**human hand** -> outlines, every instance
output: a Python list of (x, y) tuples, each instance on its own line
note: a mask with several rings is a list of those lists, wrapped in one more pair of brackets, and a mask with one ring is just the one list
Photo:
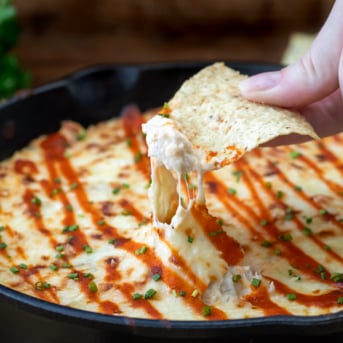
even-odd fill
[[(343, 0), (336, 0), (328, 18), (313, 42), (311, 47), (299, 61), (278, 71), (259, 74), (251, 77), (241, 83), (240, 88), (242, 95), (250, 100), (299, 110), (313, 126), (320, 138), (343, 131), (343, 102), (342, 98), (343, 84)], [(296, 143), (292, 137), (282, 143)]]

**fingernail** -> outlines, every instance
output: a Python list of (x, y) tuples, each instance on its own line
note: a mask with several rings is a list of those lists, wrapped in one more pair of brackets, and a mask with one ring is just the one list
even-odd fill
[(247, 93), (265, 91), (274, 87), (278, 84), (281, 78), (281, 73), (277, 71), (275, 72), (269, 72), (260, 74), (253, 76), (250, 77), (240, 82), (239, 87), (241, 92), (243, 93)]

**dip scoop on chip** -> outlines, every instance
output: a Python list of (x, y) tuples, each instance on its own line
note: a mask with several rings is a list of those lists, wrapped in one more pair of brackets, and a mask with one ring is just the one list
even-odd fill
[[(218, 62), (204, 68), (184, 82), (161, 113), (154, 116), (146, 123), (142, 127), (145, 134), (152, 167), (152, 189), (155, 217), (158, 212), (157, 207), (166, 209), (156, 216), (165, 221), (169, 221), (172, 213), (177, 213), (191, 207), (194, 199), (190, 198), (187, 205), (181, 203), (181, 183), (182, 173), (196, 172), (198, 176), (198, 188), (196, 200), (201, 203), (205, 202), (202, 184), (203, 172), (218, 169), (236, 161), (247, 152), (277, 137), (295, 134), (315, 139), (319, 138), (312, 127), (300, 113), (277, 107), (253, 102), (241, 97), (239, 89), (239, 82), (248, 77), (228, 67), (223, 62)], [(178, 206), (171, 210), (171, 205), (176, 203), (178, 193)], [(174, 176), (175, 182), (174, 187), (172, 180)], [(169, 171), (171, 175), (167, 176)]]

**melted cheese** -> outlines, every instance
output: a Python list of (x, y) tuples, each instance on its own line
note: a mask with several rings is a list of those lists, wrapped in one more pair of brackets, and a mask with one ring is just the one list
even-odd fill
[[(180, 188), (184, 198), (183, 209), (187, 210), (183, 218), (183, 225), (174, 230), (154, 225), (149, 194), (152, 190), (150, 160), (140, 126), (151, 117), (143, 117), (136, 108), (128, 108), (121, 118), (107, 121), (85, 129), (75, 123), (64, 123), (58, 133), (39, 137), (28, 146), (0, 164), (0, 283), (15, 290), (54, 303), (106, 314), (155, 319), (210, 320), (256, 317), (284, 314), (309, 316), (341, 311), (343, 258), (342, 190), (343, 136), (338, 135), (321, 140), (288, 147), (256, 149), (231, 165), (204, 175), (204, 193), (207, 205), (197, 201), (198, 175), (187, 171), (187, 181), (182, 174)], [(177, 177), (161, 164), (156, 175), (170, 185), (172, 206), (168, 202), (162, 212), (169, 224), (178, 207)], [(194, 200), (190, 209), (188, 200)]]
[[(197, 200), (200, 204), (205, 202), (203, 188), (203, 177), (204, 169), (201, 157), (194, 149), (192, 144), (177, 126), (174, 121), (166, 117), (157, 114), (146, 123), (141, 126), (145, 134), (148, 147), (148, 155), (151, 161), (151, 179), (152, 183), (150, 193), (153, 211), (154, 225), (166, 228), (170, 227), (175, 228), (185, 224), (183, 223), (192, 206), (194, 201), (194, 197), (189, 197), (186, 207), (182, 201), (181, 194), (182, 178), (190, 172), (195, 172), (198, 176), (197, 187), (198, 185)], [(177, 206), (174, 205), (177, 201)]]

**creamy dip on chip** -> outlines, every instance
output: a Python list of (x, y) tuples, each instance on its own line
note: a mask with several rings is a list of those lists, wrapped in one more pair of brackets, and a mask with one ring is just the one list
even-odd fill
[[(247, 152), (255, 148), (261, 144), (277, 137), (293, 133), (314, 138), (318, 138), (311, 126), (299, 113), (271, 106), (251, 102), (240, 96), (238, 85), (240, 81), (247, 77), (221, 63), (215, 63), (199, 71), (192, 77), (185, 81), (167, 105), (165, 105), (161, 112), (142, 125), (142, 129), (145, 134), (148, 147), (148, 155), (151, 159), (152, 183), (150, 194), (153, 206), (153, 214), (155, 225), (160, 226), (166, 224), (174, 228), (181, 224), (186, 213), (192, 206), (194, 202), (205, 203), (202, 181), (205, 172), (219, 169), (237, 160)], [(196, 198), (186, 191), (187, 200), (183, 205), (182, 200), (181, 184), (182, 176), (191, 172), (195, 172), (197, 179), (197, 187)], [(175, 208), (175, 195), (179, 204)]]

